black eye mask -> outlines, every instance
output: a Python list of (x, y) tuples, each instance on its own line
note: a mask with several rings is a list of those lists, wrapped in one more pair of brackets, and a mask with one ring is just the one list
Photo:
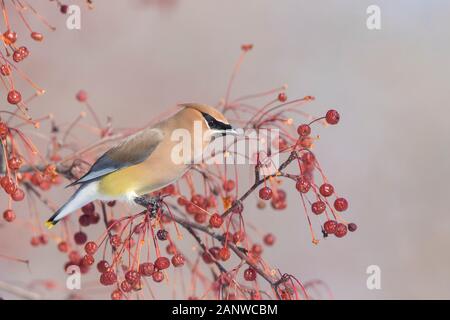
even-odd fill
[(213, 117), (210, 115), (206, 113), (202, 113), (202, 114), (206, 121), (208, 125), (211, 130), (216, 130), (223, 131), (230, 130), (232, 129), (231, 125), (227, 124), (224, 123), (217, 120)]

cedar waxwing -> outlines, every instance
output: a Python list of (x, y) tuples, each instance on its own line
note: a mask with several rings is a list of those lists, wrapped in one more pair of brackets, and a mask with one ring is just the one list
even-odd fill
[[(198, 158), (214, 136), (236, 133), (224, 116), (214, 108), (206, 105), (194, 104), (181, 104), (182, 109), (174, 115), (150, 128), (146, 128), (124, 139), (117, 145), (106, 152), (95, 162), (87, 173), (79, 179), (68, 186), (81, 185), (78, 189), (64, 205), (45, 223), (49, 229), (70, 213), (95, 200), (112, 201), (110, 200), (131, 201), (136, 197), (158, 190), (172, 183), (184, 175), (194, 161)], [(173, 148), (179, 143), (171, 138), (172, 134), (176, 129), (187, 130), (192, 137), (194, 133), (194, 126), (196, 122), (201, 124), (202, 132), (210, 132), (209, 136), (201, 139), (202, 147), (199, 151), (192, 147), (188, 152), (190, 160), (179, 163), (172, 160)]]

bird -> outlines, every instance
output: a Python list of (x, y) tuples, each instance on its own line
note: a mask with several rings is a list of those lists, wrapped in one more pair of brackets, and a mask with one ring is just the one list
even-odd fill
[[(100, 156), (85, 174), (80, 178), (67, 186), (80, 186), (65, 204), (60, 207), (45, 223), (46, 227), (50, 229), (59, 221), (74, 211), (95, 200), (108, 201), (114, 200), (131, 202), (138, 197), (148, 194), (171, 184), (183, 176), (201, 155), (203, 151), (217, 136), (236, 135), (237, 131), (230, 124), (222, 113), (213, 107), (204, 104), (194, 103), (179, 104), (180, 110), (172, 116), (152, 126), (147, 127), (121, 140), (113, 147)], [(173, 161), (174, 149), (180, 143), (173, 138), (173, 132), (185, 132), (193, 136), (196, 126), (208, 134), (201, 139), (201, 148), (195, 148), (192, 140), (187, 149), (180, 152), (185, 161)]]

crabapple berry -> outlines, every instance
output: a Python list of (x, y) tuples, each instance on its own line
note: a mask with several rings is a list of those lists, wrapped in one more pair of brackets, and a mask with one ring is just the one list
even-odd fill
[(152, 276), (153, 280), (154, 281), (158, 283), (159, 282), (163, 281), (164, 277), (164, 275), (161, 271), (157, 271), (155, 272), (154, 272)]
[(266, 187), (261, 188), (259, 191), (259, 197), (264, 200), (269, 200), (271, 199), (273, 194), (272, 189), (266, 186)]
[(301, 124), (297, 129), (297, 133), (302, 137), (306, 137), (306, 136), (310, 135), (311, 131), (311, 127), (307, 124)]
[(10, 222), (14, 221), (16, 217), (14, 210), (8, 209), (3, 212), (3, 217), (5, 221)]
[(314, 202), (311, 207), (312, 212), (317, 215), (319, 215), (323, 213), (325, 211), (326, 207), (326, 203), (322, 201), (319, 200), (319, 201)]
[(159, 270), (167, 269), (170, 265), (170, 260), (166, 257), (160, 257), (155, 260), (154, 266)]
[(84, 248), (86, 253), (91, 255), (95, 253), (97, 249), (98, 248), (96, 243), (92, 241), (90, 241), (86, 243)]
[(357, 225), (354, 223), (349, 223), (348, 226), (348, 231), (353, 232), (357, 230)]
[(110, 267), (109, 263), (105, 260), (102, 260), (97, 263), (97, 268), (99, 272), (104, 273), (108, 271)]
[(337, 198), (334, 202), (334, 207), (336, 210), (340, 212), (345, 211), (348, 207), (348, 203), (346, 199), (344, 198)]
[(300, 176), (297, 180), (296, 184), (296, 188), (299, 192), (303, 193), (307, 193), (310, 189), (311, 188), (311, 184), (309, 180), (304, 176)]
[(184, 257), (181, 253), (177, 253), (172, 257), (171, 261), (175, 268), (176, 267), (183, 266), (185, 262), (185, 258)]
[(167, 240), (168, 236), (168, 231), (164, 230), (165, 229), (161, 229), (157, 231), (157, 236), (159, 240), (163, 241)]
[(325, 232), (328, 234), (334, 234), (336, 231), (338, 223), (334, 220), (329, 220), (325, 222), (323, 227), (324, 227)]
[(264, 243), (268, 246), (272, 246), (274, 244), (275, 240), (275, 236), (273, 234), (269, 233), (270, 234), (266, 234), (263, 239)]
[(125, 273), (125, 278), (127, 282), (131, 285), (133, 285), (139, 282), (140, 280), (140, 273), (134, 270), (130, 270)]
[(286, 102), (287, 100), (287, 95), (283, 92), (281, 92), (280, 94), (279, 92), (278, 99), (280, 102)]
[(256, 278), (256, 272), (253, 268), (249, 267), (244, 272), (244, 279), (247, 281), (254, 281)]
[(232, 191), (235, 187), (235, 181), (231, 180), (227, 180), (223, 185), (223, 189), (228, 192)]
[(338, 223), (336, 227), (335, 236), (339, 238), (344, 237), (347, 233), (347, 227), (346, 225), (342, 223)]
[(84, 244), (87, 240), (87, 236), (84, 232), (80, 231), (74, 234), (74, 240), (76, 244), (80, 245)]
[(331, 184), (327, 183), (325, 183), (321, 185), (319, 189), (321, 195), (325, 197), (329, 197), (330, 196), (334, 193), (334, 188)]
[(139, 266), (139, 272), (144, 276), (150, 276), (154, 273), (155, 269), (153, 263), (149, 262), (144, 262), (146, 263), (141, 263)]
[(209, 222), (211, 226), (211, 227), (216, 228), (220, 228), (223, 223), (223, 218), (217, 213), (213, 213), (215, 214), (211, 215)]
[(229, 249), (226, 247), (222, 247), (219, 251), (219, 256), (221, 260), (226, 261), (229, 259), (231, 254), (230, 253)]
[(11, 90), (10, 92), (9, 90), (7, 97), (7, 101), (11, 104), (15, 105), (21, 102), (22, 98), (20, 92), (16, 90)]
[(334, 125), (338, 123), (340, 119), (340, 117), (339, 113), (335, 110), (331, 109), (332, 110), (328, 110), (325, 117), (328, 124)]

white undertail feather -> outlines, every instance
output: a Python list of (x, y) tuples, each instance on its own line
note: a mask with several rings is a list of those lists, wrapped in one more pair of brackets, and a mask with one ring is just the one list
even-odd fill
[(50, 228), (60, 220), (74, 211), (95, 200), (102, 198), (98, 191), (98, 187), (99, 183), (96, 181), (81, 186), (65, 204), (59, 209), (55, 213), (47, 222), (46, 225)]

